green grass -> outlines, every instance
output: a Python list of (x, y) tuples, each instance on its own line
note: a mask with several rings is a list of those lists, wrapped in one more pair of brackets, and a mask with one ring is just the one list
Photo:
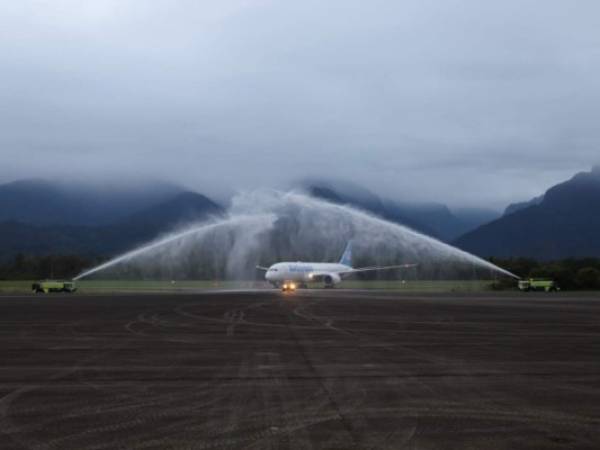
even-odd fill
[[(210, 289), (240, 289), (258, 287), (266, 287), (265, 282), (243, 281), (216, 281), (206, 280), (169, 282), (171, 281), (131, 280), (82, 280), (77, 282), (78, 292), (83, 293), (139, 292), (171, 292)], [(339, 287), (349, 289), (367, 289), (394, 290), (404, 292), (479, 292), (489, 290), (492, 282), (484, 280), (428, 281), (372, 281), (346, 280)], [(26, 281), (0, 281), (0, 293), (31, 293), (32, 280)], [(321, 288), (323, 284), (312, 283), (308, 286), (314, 288)]]
[(253, 282), (235, 281), (197, 280), (169, 281), (161, 280), (82, 280), (77, 282), (78, 289), (82, 292), (130, 291), (134, 292), (151, 291), (172, 291), (202, 289), (222, 289), (249, 288), (253, 287)]
[(31, 284), (34, 282), (30, 280), (0, 280), (0, 293), (7, 293), (5, 294), (14, 293), (18, 293), (31, 292)]

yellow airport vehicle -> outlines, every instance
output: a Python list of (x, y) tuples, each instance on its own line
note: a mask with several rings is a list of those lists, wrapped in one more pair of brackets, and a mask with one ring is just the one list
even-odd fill
[(559, 291), (560, 289), (555, 281), (548, 279), (537, 279), (532, 278), (528, 279), (519, 281), (518, 286), (521, 291), (539, 291), (552, 292)]
[(71, 293), (77, 290), (75, 283), (71, 281), (49, 280), (41, 280), (43, 281), (38, 281), (32, 284), (32, 291), (35, 293), (41, 293), (62, 292), (66, 292)]

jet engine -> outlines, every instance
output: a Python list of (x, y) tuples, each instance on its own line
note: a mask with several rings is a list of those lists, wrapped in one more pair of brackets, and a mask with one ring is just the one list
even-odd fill
[(322, 279), (325, 284), (326, 287), (332, 287), (336, 284), (340, 283), (341, 281), (341, 277), (336, 273), (327, 273), (322, 275)]

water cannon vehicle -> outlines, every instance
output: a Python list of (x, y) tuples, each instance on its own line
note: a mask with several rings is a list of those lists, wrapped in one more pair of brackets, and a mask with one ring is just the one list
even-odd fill
[(536, 291), (555, 292), (561, 290), (557, 284), (554, 280), (546, 279), (542, 279), (528, 278), (530, 279), (519, 280), (518, 286), (521, 291)]
[(42, 280), (36, 282), (32, 284), (32, 291), (35, 293), (42, 293), (61, 292), (74, 293), (77, 289), (76, 285), (73, 281), (51, 280)]

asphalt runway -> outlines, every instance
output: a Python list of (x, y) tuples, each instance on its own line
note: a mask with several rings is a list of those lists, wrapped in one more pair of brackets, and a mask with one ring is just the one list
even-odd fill
[(600, 298), (596, 296), (521, 294), (499, 295), (407, 295), (336, 290), (299, 292), (288, 296), (275, 291), (145, 295), (0, 297), (0, 449), (230, 449), (600, 449)]

